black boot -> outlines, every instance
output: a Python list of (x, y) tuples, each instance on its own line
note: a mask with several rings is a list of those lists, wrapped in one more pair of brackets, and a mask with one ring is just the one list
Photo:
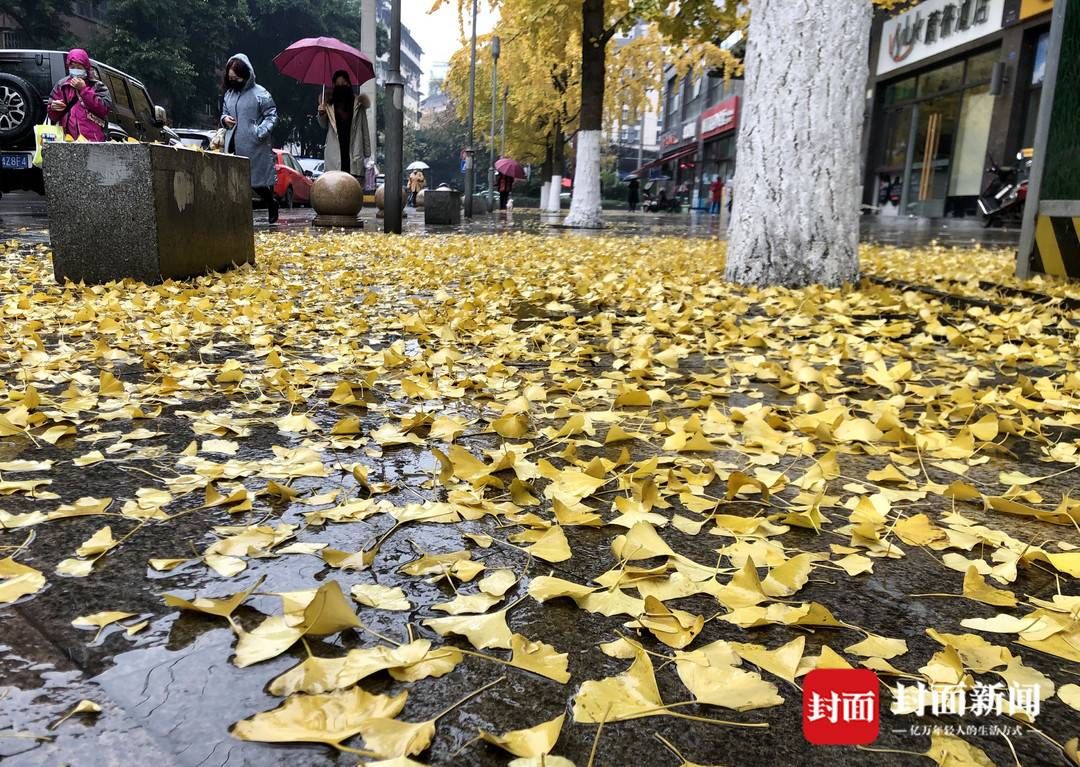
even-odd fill
[(271, 198), (269, 202), (268, 213), (268, 220), (269, 224), (274, 224), (278, 221), (279, 213), (279, 205), (275, 196), (271, 195)]

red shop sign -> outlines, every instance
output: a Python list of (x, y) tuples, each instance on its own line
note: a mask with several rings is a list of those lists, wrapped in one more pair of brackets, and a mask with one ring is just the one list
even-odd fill
[(702, 114), (701, 131), (704, 139), (720, 133), (732, 130), (736, 127), (737, 123), (739, 107), (739, 96), (732, 96), (707, 110)]

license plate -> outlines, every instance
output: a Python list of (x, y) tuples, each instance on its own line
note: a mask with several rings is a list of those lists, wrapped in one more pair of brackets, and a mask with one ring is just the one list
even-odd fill
[(28, 153), (3, 153), (0, 157), (0, 167), (7, 170), (28, 170), (31, 166), (31, 155)]

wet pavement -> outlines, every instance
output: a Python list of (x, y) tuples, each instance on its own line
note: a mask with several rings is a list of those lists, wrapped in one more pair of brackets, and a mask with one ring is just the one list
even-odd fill
[[(423, 210), (408, 208), (403, 223), (403, 232), (409, 234), (479, 234), (505, 232), (517, 232), (587, 236), (597, 235), (623, 237), (664, 236), (704, 238), (725, 238), (725, 218), (694, 210), (678, 214), (634, 213), (613, 210), (605, 211), (606, 229), (597, 231), (563, 229), (559, 224), (566, 211), (559, 215), (541, 214), (536, 208), (480, 214), (458, 226), (426, 226), (423, 220)], [(946, 246), (1016, 247), (1020, 232), (1014, 228), (984, 228), (979, 219), (924, 219), (866, 215), (860, 221), (860, 235), (863, 242), (900, 247), (919, 247), (935, 243)], [(9, 193), (0, 200), (0, 239), (15, 237), (35, 241), (47, 241), (48, 218), (44, 198), (31, 193)], [(309, 207), (282, 211), (279, 221), (274, 227), (268, 224), (266, 210), (255, 210), (254, 219), (257, 231), (308, 231), (314, 213)], [(383, 225), (373, 208), (366, 208), (361, 215), (365, 231), (381, 232)]]
[[(101, 518), (77, 518), (4, 533), (1, 543), (16, 547), (30, 536), (36, 567), (51, 576), (46, 591), (0, 611), (0, 763), (22, 766), (66, 764), (115, 765), (354, 765), (358, 757), (318, 745), (273, 746), (241, 742), (227, 736), (232, 722), (279, 704), (266, 685), (304, 656), (303, 646), (252, 668), (238, 669), (229, 661), (237, 638), (222, 619), (164, 608), (162, 593), (221, 597), (258, 585), (258, 593), (235, 616), (246, 631), (277, 610), (280, 601), (269, 595), (336, 579), (345, 587), (362, 582), (403, 587), (417, 609), (407, 613), (361, 610), (365, 629), (310, 643), (308, 651), (324, 656), (374, 644), (379, 635), (405, 640), (411, 629), (433, 639), (433, 632), (418, 627), (429, 605), (454, 597), (453, 588), (404, 576), (398, 569), (423, 551), (442, 553), (468, 548), (491, 570), (508, 567), (521, 577), (507, 594), (512, 629), (568, 652), (573, 684), (622, 673), (628, 664), (596, 652), (594, 643), (627, 632), (625, 616), (607, 617), (579, 610), (564, 599), (540, 605), (526, 597), (529, 579), (549, 574), (585, 584), (612, 566), (611, 528), (566, 527), (574, 558), (561, 564), (540, 562), (501, 540), (507, 534), (494, 516), (452, 525), (419, 523), (399, 530), (384, 516), (347, 524), (303, 525), (314, 507), (299, 500), (260, 499), (255, 511), (231, 515), (220, 509), (199, 512), (202, 492), (179, 498), (168, 511), (192, 513), (142, 531), (132, 519), (111, 519), (114, 537), (138, 533), (104, 560), (89, 579), (54, 577), (54, 568), (102, 526)], [(584, 767), (598, 737), (597, 766), (679, 764), (654, 737), (661, 734), (695, 763), (764, 766), (781, 761), (843, 765), (928, 763), (911, 757), (811, 747), (802, 739), (798, 688), (781, 684), (785, 707), (740, 719), (769, 723), (769, 730), (744, 730), (657, 717), (598, 728), (567, 723), (556, 751)], [(502, 682), (440, 721), (437, 740), (422, 761), (443, 765), (503, 765), (510, 757), (487, 744), (470, 744), (478, 728), (498, 732), (532, 725), (566, 712), (571, 689), (534, 675), (508, 671), (490, 662), (468, 656), (449, 677), (414, 682), (402, 718), (413, 723), (433, 716), (472, 691), (506, 676)], [(963, 617), (995, 615), (991, 607), (904, 598), (908, 594), (941, 591), (942, 566), (933, 556), (915, 547), (904, 561), (879, 560), (851, 600), (837, 606), (834, 580), (819, 575), (797, 598), (833, 603), (848, 623), (906, 638), (911, 649), (903, 667), (916, 668), (940, 648), (916, 627), (957, 624)], [(368, 548), (387, 534), (374, 567), (361, 573), (332, 570), (310, 553), (251, 559), (242, 575), (226, 580), (194, 560), (164, 574), (147, 567), (153, 557), (188, 557), (216, 539), (208, 530), (207, 516), (216, 524), (297, 524), (300, 540), (351, 552)], [(243, 401), (210, 397), (166, 406), (150, 427), (159, 433), (143, 461), (102, 463), (85, 470), (54, 473), (50, 489), (64, 496), (133, 498), (139, 488), (151, 486), (194, 437), (185, 410), (236, 412)], [(370, 482), (394, 486), (378, 498), (397, 505), (446, 497), (430, 480), (439, 465), (427, 447), (405, 444), (364, 455)], [(884, 244), (920, 243), (1010, 245), (1016, 232), (984, 229), (961, 222), (944, 227), (905, 221), (866, 221), (863, 239)], [(708, 216), (611, 215), (605, 236), (667, 235), (722, 236)], [(0, 438), (0, 461), (28, 456), (67, 465), (89, 447), (67, 440), (34, 446), (21, 437)], [(32, 245), (43, 241), (43, 204), (29, 201), (11, 213), (7, 196), (0, 204), (3, 235)], [(323, 478), (301, 478), (292, 484), (302, 498), (338, 491), (337, 502), (366, 495), (348, 470)], [(514, 211), (513, 220), (489, 219), (430, 234), (553, 230), (534, 212)], [(129, 636), (119, 624), (98, 632), (72, 627), (72, 616), (120, 609), (150, 621), (145, 629)], [(685, 535), (668, 528), (663, 535), (679, 553), (703, 564), (716, 560), (716, 537)], [(878, 747), (925, 751), (927, 739), (908, 735), (908, 723), (885, 712)], [(974, 474), (989, 478), (1004, 468), (1041, 474), (1038, 454), (996, 455)], [(1051, 598), (1058, 583), (1050, 572), (1030, 567), (1012, 587), (1019, 594)], [(243, 440), (238, 461), (265, 457), (282, 436), (264, 423)], [(1061, 753), (1034, 735), (1017, 738), (1026, 765), (1063, 764)], [(1022, 521), (965, 508), (965, 514), (1025, 540), (1046, 532)], [(733, 396), (724, 408), (753, 406), (759, 400), (791, 404), (765, 377), (751, 391)], [(808, 630), (806, 655), (817, 655), (825, 644), (837, 650), (860, 636)], [(786, 546), (825, 552), (838, 539), (796, 529), (784, 540)], [(361, 434), (377, 430), (394, 404), (380, 393), (377, 407), (359, 412)], [(1063, 738), (1075, 735), (1075, 723), (1055, 710), (1039, 718), (1040, 727)], [(685, 691), (670, 672), (656, 674), (664, 701), (686, 700)], [(467, 434), (458, 442), (475, 454), (500, 446), (493, 434)], [(523, 304), (509, 321), (518, 328), (533, 318), (551, 319), (552, 310)], [(707, 638), (747, 641), (747, 632), (710, 620)], [(286, 211), (278, 231), (306, 231), (310, 211)], [(791, 637), (781, 627), (763, 627), (749, 640), (772, 646)], [(679, 608), (710, 617), (717, 609), (711, 598), (680, 599)], [(81, 714), (49, 729), (82, 698), (102, 706), (97, 716)], [(845, 472), (859, 478), (881, 463), (845, 455)], [(339, 410), (320, 406), (307, 413), (326, 431), (339, 419)], [(1055, 659), (1025, 652), (1025, 663), (1050, 674), (1060, 666)], [(470, 419), (482, 417), (485, 403), (460, 402), (446, 407)], [(1067, 493), (1072, 483), (1068, 474), (1039, 487), (1048, 496)], [(682, 367), (684, 373), (712, 373), (718, 363), (695, 357)], [(1008, 764), (1009, 749), (1000, 738), (985, 747), (999, 764)], [(373, 694), (398, 689), (382, 674), (363, 683)], [(219, 364), (231, 356), (228, 348), (198, 352), (204, 364)], [(582, 450), (581, 457), (617, 458), (617, 449), (597, 447)], [(464, 536), (469, 533), (492, 535), (495, 545), (482, 550)], [(33, 506), (0, 496), (0, 508), (19, 514)], [(731, 712), (690, 705), (684, 712), (712, 718)], [(759, 510), (734, 502), (723, 512), (751, 516)], [(142, 382), (147, 374), (133, 363), (126, 380)], [(385, 350), (392, 338), (372, 337), (372, 347)], [(589, 363), (606, 372), (612, 359), (598, 357)], [(428, 231), (412, 216), (406, 231)], [(931, 467), (934, 481), (949, 482), (950, 476)], [(720, 462), (739, 458), (731, 451), (716, 453)], [(404, 311), (396, 300), (386, 311)]]

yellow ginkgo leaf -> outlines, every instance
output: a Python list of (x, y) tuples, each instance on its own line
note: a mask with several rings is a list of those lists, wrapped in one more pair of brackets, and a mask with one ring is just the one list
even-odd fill
[(531, 758), (538, 758), (547, 756), (554, 747), (560, 735), (566, 716), (562, 714), (553, 719), (529, 728), (509, 731), (501, 735), (496, 735), (480, 729), (480, 735), (482, 739), (518, 757)]
[(775, 685), (762, 679), (759, 674), (738, 668), (739, 658), (726, 642), (719, 641), (693, 652), (676, 652), (676, 669), (681, 680), (699, 702), (742, 711), (746, 711), (780, 705), (784, 702)]
[(647, 654), (639, 649), (630, 668), (622, 674), (600, 680), (591, 680), (583, 683), (574, 699), (573, 714), (575, 723), (615, 722), (663, 712), (664, 706), (655, 678), (652, 663)]
[(357, 686), (346, 690), (317, 695), (297, 695), (289, 698), (279, 707), (236, 723), (231, 732), (234, 737), (242, 740), (277, 743), (288, 742), (308, 742), (335, 745), (360, 733), (367, 722), (374, 718), (393, 718), (404, 708), (407, 695), (405, 691), (394, 697), (370, 694)]
[[(564, 684), (571, 678), (568, 669), (568, 653), (560, 653), (551, 645), (538, 641), (531, 641), (519, 634), (514, 634), (511, 639), (511, 648), (513, 652), (509, 665), (536, 673), (558, 682)], [(527, 754), (516, 754), (520, 756), (527, 756)]]
[(13, 558), (0, 559), (0, 604), (9, 604), (25, 596), (36, 593), (45, 585), (46, 580), (42, 573), (34, 568), (15, 562)]
[(381, 758), (389, 758), (418, 755), (428, 748), (435, 733), (435, 720), (413, 723), (390, 718), (372, 718), (365, 721), (360, 732), (364, 740), (364, 748)]
[(427, 619), (423, 623), (441, 635), (456, 634), (466, 637), (475, 648), (481, 650), (491, 648), (512, 649), (512, 635), (506, 623), (506, 609), (492, 614)]
[(979, 573), (977, 567), (973, 565), (968, 567), (964, 578), (962, 595), (969, 599), (993, 606), (1013, 607), (1017, 606), (1017, 599), (1012, 592), (990, 586)]

